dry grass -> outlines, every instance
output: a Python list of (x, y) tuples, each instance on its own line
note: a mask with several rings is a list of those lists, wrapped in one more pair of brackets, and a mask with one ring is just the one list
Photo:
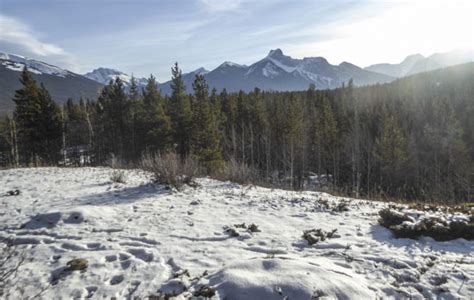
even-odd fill
[(1, 239), (0, 242), (0, 298), (6, 294), (8, 294), (8, 289), (15, 286), (13, 282), (20, 268), (26, 260), (24, 253), (19, 252), (17, 248), (9, 240)]
[(124, 170), (118, 169), (113, 169), (111, 174), (110, 176), (110, 180), (115, 183), (126, 183), (126, 175)]
[(174, 152), (163, 154), (148, 154), (143, 157), (141, 163), (141, 167), (145, 170), (153, 173), (155, 181), (173, 187), (179, 190), (186, 184), (189, 185), (194, 185), (194, 178), (201, 173), (202, 169), (197, 159), (191, 156), (182, 159)]
[(238, 162), (234, 159), (225, 162), (222, 167), (213, 174), (213, 178), (223, 181), (229, 181), (241, 184), (247, 184), (251, 183), (256, 184), (259, 179), (258, 171), (245, 163)]
[(112, 153), (110, 157), (107, 161), (107, 165), (111, 167), (112, 171), (110, 176), (110, 180), (115, 183), (126, 183), (127, 180), (125, 172), (123, 169), (123, 163), (120, 158), (116, 156)]

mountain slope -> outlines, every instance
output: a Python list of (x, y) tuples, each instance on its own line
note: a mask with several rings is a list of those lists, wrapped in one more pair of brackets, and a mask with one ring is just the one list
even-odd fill
[[(210, 88), (215, 88), (218, 90), (225, 88), (232, 93), (241, 90), (246, 91), (250, 91), (257, 87), (263, 90), (285, 91), (304, 90), (308, 88), (310, 84), (314, 84), (318, 89), (336, 88), (347, 82), (352, 78), (355, 85), (363, 85), (393, 81), (393, 77), (365, 70), (349, 63), (345, 62), (339, 65), (331, 65), (324, 57), (311, 57), (300, 59), (295, 59), (285, 55), (280, 49), (275, 49), (270, 51), (266, 57), (249, 66), (241, 65), (229, 62), (225, 62), (215, 69), (205, 74), (205, 76)], [(192, 92), (192, 83), (195, 74), (193, 72), (183, 75), (188, 92)], [(163, 92), (168, 94), (170, 90), (170, 81), (159, 85)]]
[(365, 68), (366, 70), (379, 73), (384, 74), (395, 77), (402, 77), (409, 72), (416, 63), (426, 58), (420, 54), (415, 54), (407, 57), (399, 64), (391, 64), (385, 63), (372, 65)]
[(15, 55), (0, 53), (0, 115), (13, 110), (14, 106), (12, 99), (16, 90), (21, 87), (19, 77), (25, 64), (31, 72), (34, 78), (38, 83), (42, 82), (51, 94), (52, 98), (58, 103), (64, 103), (70, 97), (77, 99), (81, 97), (86, 98), (96, 99), (99, 91), (103, 85), (85, 77), (49, 64)]
[[(191, 72), (182, 74), (183, 83), (184, 82), (188, 92), (192, 93), (192, 84), (194, 80), (196, 75), (204, 75), (208, 73), (209, 71), (204, 68), (200, 68)], [(171, 81), (161, 84), (159, 84), (159, 88), (163, 94), (171, 94), (171, 89), (170, 85)]]
[(449, 66), (470, 62), (474, 61), (474, 50), (455, 50), (447, 53), (437, 53), (427, 57), (425, 57), (420, 54), (411, 55), (407, 57), (399, 64), (377, 64), (366, 67), (365, 70), (380, 73), (399, 78), (405, 76), (437, 69)]
[[(104, 85), (106, 85), (112, 80), (118, 77), (123, 81), (125, 86), (128, 88), (131, 82), (132, 76), (126, 74), (122, 72), (113, 69), (105, 68), (97, 68), (90, 72), (83, 75), (85, 77), (95, 81)], [(135, 78), (137, 86), (146, 86), (146, 78)]]

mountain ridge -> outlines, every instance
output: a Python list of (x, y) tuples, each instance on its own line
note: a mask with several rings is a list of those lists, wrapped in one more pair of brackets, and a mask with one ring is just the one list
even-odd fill
[(48, 90), (55, 101), (59, 103), (63, 103), (69, 98), (78, 99), (82, 97), (85, 98), (96, 99), (103, 85), (95, 81), (73, 72), (44, 62), (13, 54), (0, 53), (0, 116), (14, 109), (13, 97), (17, 89), (22, 88), (19, 79), (24, 66), (26, 65), (31, 73), (33, 78), (38, 82), (42, 82)]
[[(465, 62), (473, 61), (474, 51), (470, 50), (456, 50), (444, 53), (436, 53), (426, 57), (420, 54), (408, 55), (400, 64), (377, 64), (362, 68), (349, 62), (345, 61), (337, 65), (330, 64), (326, 58), (318, 56), (299, 58), (293, 58), (284, 54), (282, 50), (278, 48), (270, 50), (266, 56), (250, 65), (244, 65), (229, 61), (225, 61), (213, 70), (208, 70), (202, 67), (182, 75), (188, 93), (192, 93), (192, 83), (197, 73), (205, 76), (210, 89), (215, 88), (219, 90), (226, 88), (228, 92), (250, 91), (257, 87), (262, 90), (283, 91), (305, 90), (313, 83), (317, 89), (329, 89), (338, 87), (352, 79), (356, 86), (390, 82), (398, 78)], [(71, 97), (76, 99), (80, 97), (95, 99), (102, 87), (118, 76), (124, 83), (125, 89), (129, 88), (132, 76), (118, 70), (107, 68), (97, 68), (85, 74), (81, 75), (48, 63), (13, 54), (9, 54), (0, 52), (0, 113), (11, 110), (13, 106), (12, 98), (15, 90), (20, 87), (19, 76), (24, 65), (28, 66), (34, 77), (38, 82), (43, 82), (55, 100), (62, 103)], [(170, 81), (158, 83), (159, 89), (165, 94), (171, 94)], [(147, 79), (135, 77), (137, 84), (140, 88), (146, 85)]]
[[(247, 92), (252, 90), (257, 87), (263, 90), (285, 91), (300, 90), (307, 89), (312, 83), (319, 89), (336, 88), (347, 82), (352, 78), (354, 81), (355, 85), (365, 85), (369, 84), (390, 82), (394, 79), (393, 77), (368, 71), (349, 63), (343, 63), (339, 65), (332, 65), (323, 57), (306, 57), (298, 59), (285, 55), (281, 49), (277, 48), (269, 51), (268, 55), (256, 62), (248, 66), (227, 61), (221, 64), (216, 68), (204, 74), (210, 89), (215, 88), (218, 90), (225, 88), (230, 92), (236, 92), (242, 90)], [(187, 92), (192, 92), (191, 87), (195, 76), (189, 76), (191, 73), (184, 73), (183, 79), (187, 88)], [(163, 93), (168, 94), (171, 92), (170, 87), (170, 80), (159, 85)]]
[(427, 57), (420, 54), (415, 54), (407, 56), (403, 61), (397, 64), (392, 64), (384, 63), (371, 65), (364, 68), (364, 69), (398, 78), (419, 73), (433, 70), (458, 64), (470, 62), (474, 61), (474, 50), (468, 49), (459, 49), (448, 52), (440, 53), (435, 53)]

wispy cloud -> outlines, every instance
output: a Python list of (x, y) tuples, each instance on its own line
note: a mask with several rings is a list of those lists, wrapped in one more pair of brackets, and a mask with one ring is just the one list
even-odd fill
[(211, 12), (217, 12), (234, 11), (240, 9), (244, 1), (242, 0), (199, 0), (199, 1), (205, 8)]
[(0, 14), (0, 36), (0, 51), (3, 51), (27, 56), (39, 59), (44, 59), (49, 62), (58, 64), (62, 66), (75, 70), (75, 65), (72, 56), (60, 47), (54, 44), (41, 41), (38, 37), (38, 33), (33, 31), (30, 26), (18, 19)]

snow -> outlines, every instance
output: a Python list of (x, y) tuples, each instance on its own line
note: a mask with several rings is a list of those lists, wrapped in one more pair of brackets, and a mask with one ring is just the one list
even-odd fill
[(267, 57), (266, 59), (272, 62), (278, 67), (282, 69), (286, 72), (290, 73), (294, 71), (297, 67), (294, 67), (288, 66), (277, 60), (272, 57)]
[(115, 78), (119, 77), (123, 82), (129, 84), (131, 80), (131, 76), (128, 75), (124, 73), (113, 69), (103, 68), (99, 68), (97, 69), (96, 69), (91, 72), (84, 74), (84, 76), (90, 79), (100, 83), (106, 85), (111, 81), (109, 80), (115, 80)]
[(267, 63), (263, 69), (262, 68), (262, 73), (264, 76), (269, 78), (273, 78), (279, 75), (279, 74), (278, 70), (274, 67), (274, 65), (270, 63)]
[(26, 65), (30, 72), (37, 74), (42, 74), (53, 75), (61, 77), (65, 77), (73, 74), (68, 71), (60, 68), (43, 62), (31, 59), (18, 55), (4, 53), (0, 53), (0, 63), (10, 69), (14, 71), (22, 71), (24, 66)]
[(244, 65), (243, 65), (228, 61), (225, 61), (225, 62), (221, 64), (218, 68), (223, 67), (230, 67), (245, 68), (248, 66)]
[[(85, 77), (92, 80), (107, 86), (111, 80), (115, 80), (118, 76), (127, 88), (131, 83), (132, 76), (117, 70), (106, 68), (97, 68), (90, 72), (83, 75)], [(144, 87), (147, 83), (147, 78), (139, 78), (135, 77), (136, 83), (139, 87)]]
[[(474, 295), (474, 242), (461, 239), (439, 243), (428, 237), (415, 240), (394, 238), (390, 231), (377, 224), (378, 211), (389, 204), (341, 198), (318, 192), (296, 192), (241, 185), (204, 178), (198, 179), (199, 186), (178, 192), (150, 182), (150, 174), (137, 170), (126, 170), (127, 183), (119, 184), (110, 182), (111, 168), (26, 168), (0, 171), (0, 193), (20, 189), (19, 196), (0, 196), (0, 237), (11, 239), (27, 257), (8, 291), (8, 299), (27, 298), (39, 294), (39, 298), (145, 298), (151, 295), (177, 294), (177, 299), (186, 299), (207, 286), (215, 291), (214, 299), (293, 299), (307, 299), (323, 295), (329, 299), (422, 298), (471, 299)], [(338, 229), (334, 236), (311, 246), (302, 238), (303, 231), (318, 228), (326, 232)], [(66, 271), (67, 261), (79, 258), (88, 260), (88, 269), (81, 271)], [(334, 207), (344, 200), (348, 205), (349, 211), (334, 211)], [(249, 230), (250, 224), (257, 224), (259, 231)], [(456, 214), (457, 219), (466, 217)]]
[(208, 73), (209, 73), (209, 71), (202, 67), (201, 67), (189, 73), (191, 74), (200, 75), (204, 75)]

